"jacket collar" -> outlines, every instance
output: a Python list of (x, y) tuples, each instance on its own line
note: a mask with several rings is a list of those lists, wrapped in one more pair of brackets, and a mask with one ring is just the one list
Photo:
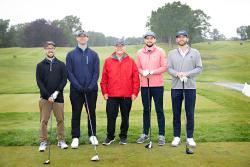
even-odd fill
[[(48, 59), (46, 58), (42, 61), (45, 63), (51, 64), (50, 63), (52, 62)], [(54, 59), (53, 58), (52, 63), (58, 63), (58, 60), (55, 56)]]
[[(119, 59), (117, 55), (116, 56), (116, 52), (113, 52), (111, 55), (112, 58), (118, 60), (119, 62)], [(121, 58), (120, 61), (124, 60), (127, 56), (128, 58), (128, 54), (125, 52)]]
[(83, 51), (77, 44), (76, 49), (78, 51), (82, 53), (87, 53), (86, 52), (88, 51), (89, 47), (87, 46), (85, 50), (84, 51), (84, 52)]
[(143, 51), (145, 53), (154, 52), (156, 49), (157, 48), (155, 44), (154, 46), (150, 47), (150, 48), (146, 46), (144, 46)]

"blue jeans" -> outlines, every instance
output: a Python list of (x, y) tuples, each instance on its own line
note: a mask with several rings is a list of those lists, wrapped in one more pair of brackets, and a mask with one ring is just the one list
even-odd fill
[[(149, 102), (148, 91), (148, 87), (141, 87), (141, 94), (143, 106), (143, 133), (147, 135), (148, 135), (149, 132), (150, 122), (151, 111), (149, 111), (149, 103), (150, 105), (151, 107), (152, 97), (153, 97), (155, 105), (155, 109), (157, 114), (158, 125), (159, 131), (159, 135), (161, 135), (165, 136), (165, 118), (163, 108), (163, 99), (164, 87), (151, 87), (149, 88), (150, 102)], [(152, 106), (151, 109), (152, 111)]]
[(173, 114), (173, 118), (174, 136), (176, 137), (180, 137), (181, 131), (181, 115), (182, 103), (183, 99), (185, 99), (185, 103), (186, 119), (186, 126), (187, 138), (193, 138), (194, 126), (194, 116), (196, 97), (196, 89), (184, 89), (185, 97), (183, 97), (183, 90), (181, 89), (172, 89), (171, 92), (172, 106)]

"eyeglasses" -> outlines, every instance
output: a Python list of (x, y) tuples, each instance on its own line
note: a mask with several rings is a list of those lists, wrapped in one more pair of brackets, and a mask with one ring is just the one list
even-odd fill
[(47, 47), (44, 49), (49, 50), (55, 50), (55, 47)]

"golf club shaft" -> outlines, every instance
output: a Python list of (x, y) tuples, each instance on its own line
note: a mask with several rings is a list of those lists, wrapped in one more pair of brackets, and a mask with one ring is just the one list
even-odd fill
[[(50, 159), (50, 150), (52, 135), (52, 119), (53, 115), (52, 112), (54, 111), (50, 110), (50, 130), (49, 143), (48, 141), (49, 146), (48, 159), (49, 161)], [(53, 105), (53, 104), (52, 103), (52, 105)], [(53, 108), (53, 107), (52, 106), (52, 108)]]
[(187, 128), (187, 120), (186, 116), (185, 103), (185, 99), (186, 101), (185, 96), (185, 92), (184, 81), (182, 81), (182, 86), (183, 98), (184, 108), (185, 122), (185, 129), (186, 127), (185, 131), (186, 133), (185, 134), (187, 140), (187, 130), (186, 132)]
[[(92, 136), (94, 136), (93, 130), (92, 123), (90, 116), (89, 108), (87, 98), (86, 93), (84, 93), (85, 99), (86, 108), (89, 121), (91, 130)], [(97, 148), (96, 149), (96, 144), (94, 144), (94, 148), (97, 155), (98, 155)]]
[(149, 136), (150, 134), (149, 139), (151, 143), (152, 132), (151, 131), (151, 105), (150, 92), (149, 82), (149, 78), (147, 78), (148, 90), (148, 97), (149, 111), (149, 134), (150, 132)]
[(184, 108), (185, 122), (185, 129), (186, 143), (186, 151), (188, 149), (189, 151), (189, 147), (187, 141), (187, 137), (188, 139), (187, 134), (187, 117), (186, 116), (187, 112), (186, 114), (185, 102), (186, 98), (185, 97), (185, 92), (184, 81), (182, 82), (183, 86), (183, 98)]

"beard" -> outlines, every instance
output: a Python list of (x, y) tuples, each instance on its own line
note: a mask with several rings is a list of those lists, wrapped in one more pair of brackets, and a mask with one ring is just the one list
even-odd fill
[(178, 41), (178, 45), (183, 46), (185, 46), (187, 43), (187, 41), (180, 41), (179, 43)]
[(47, 57), (52, 58), (54, 57), (54, 53), (53, 52), (49, 52), (47, 55)]
[(151, 43), (153, 44), (146, 44), (147, 47), (151, 47), (155, 44)]

